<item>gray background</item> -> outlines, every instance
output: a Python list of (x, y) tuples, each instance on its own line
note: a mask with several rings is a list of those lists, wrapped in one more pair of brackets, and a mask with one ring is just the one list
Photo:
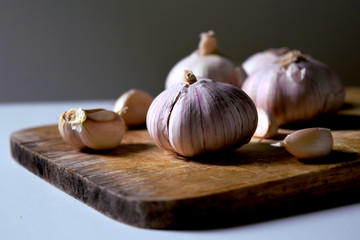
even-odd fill
[(252, 54), (270, 47), (280, 47), (285, 46), (298, 49), (328, 64), (340, 77), (346, 86), (360, 85), (360, 0), (336, 1), (306, 1), (265, 0), (221, 1), (208, 0), (204, 1), (189, 0), (175, 1), (141, 1), (137, 0), (125, 1), (78, 1), (26, 0), (0, 0), (0, 102), (72, 100), (85, 99), (115, 99), (122, 93), (131, 88), (143, 89), (154, 96), (163, 90), (165, 78), (169, 70), (176, 62), (190, 53), (197, 47), (200, 31), (215, 30), (219, 44), (219, 49), (239, 64)]

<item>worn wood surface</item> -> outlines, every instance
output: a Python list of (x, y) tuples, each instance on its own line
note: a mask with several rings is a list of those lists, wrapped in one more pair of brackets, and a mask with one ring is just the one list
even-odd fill
[[(360, 88), (349, 88), (347, 92), (346, 103), (342, 111), (335, 115), (323, 117), (310, 122), (289, 125), (274, 139), (260, 142), (255, 138), (248, 144), (238, 149), (233, 153), (225, 153), (213, 154), (196, 159), (185, 159), (166, 152), (155, 145), (146, 130), (131, 130), (127, 132), (121, 145), (114, 150), (101, 152), (91, 151), (79, 151), (66, 144), (61, 138), (55, 125), (38, 127), (19, 131), (11, 135), (11, 150), (15, 160), (32, 172), (106, 215), (121, 222), (140, 227), (151, 228), (175, 228), (214, 227), (260, 219), (271, 213), (275, 215), (285, 209), (299, 209), (310, 203), (320, 208), (333, 198), (353, 198), (347, 194), (334, 194), (343, 191), (352, 192), (360, 187)], [(269, 145), (295, 129), (312, 126), (331, 127), (334, 138), (334, 152), (324, 159), (309, 161), (302, 161), (293, 157), (282, 148), (276, 148)]]

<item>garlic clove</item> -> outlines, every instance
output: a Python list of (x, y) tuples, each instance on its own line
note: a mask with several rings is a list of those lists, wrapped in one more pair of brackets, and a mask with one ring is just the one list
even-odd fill
[(114, 148), (119, 145), (124, 135), (125, 129), (125, 123), (121, 116), (112, 111), (101, 109), (84, 110), (81, 108), (73, 108), (61, 114), (59, 120), (58, 126), (60, 134), (67, 143), (80, 149), (87, 148), (98, 150), (106, 150)]
[(168, 126), (169, 120), (171, 116), (172, 110), (179, 98), (184, 87), (184, 84), (179, 83), (161, 92), (154, 100), (150, 106), (147, 115), (146, 123), (147, 129), (150, 135), (153, 139), (156, 144), (161, 147), (169, 151), (174, 152), (171, 145), (169, 141)]
[(76, 147), (77, 148), (81, 149), (86, 148), (86, 147), (81, 140), (77, 132), (81, 130), (78, 126), (82, 125), (81, 124), (85, 119), (85, 114), (84, 116), (83, 111), (81, 108), (77, 109), (73, 108), (69, 110), (62, 113), (59, 118), (58, 125), (59, 132), (61, 136), (64, 140), (67, 143)]
[(265, 138), (270, 138), (274, 136), (278, 133), (278, 126), (275, 117), (270, 113), (260, 108), (255, 108), (257, 109), (258, 119), (258, 124), (256, 130), (254, 134), (254, 137)]
[(287, 151), (296, 157), (300, 159), (306, 159), (319, 158), (324, 157), (331, 153), (333, 146), (333, 138), (330, 130), (325, 128), (309, 128), (305, 129), (299, 130), (287, 135), (284, 140), (272, 145), (275, 146), (284, 146)]
[(121, 95), (117, 100), (114, 106), (114, 111), (120, 114), (123, 118), (127, 127), (131, 128), (132, 127), (136, 127), (145, 124), (147, 112), (150, 105), (154, 98), (147, 93), (143, 91), (135, 89), (130, 89)]

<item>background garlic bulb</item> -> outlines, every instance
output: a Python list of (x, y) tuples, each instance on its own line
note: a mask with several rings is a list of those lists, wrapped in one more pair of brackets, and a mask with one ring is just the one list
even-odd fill
[(125, 122), (126, 126), (130, 128), (135, 127), (142, 125), (146, 123), (146, 117), (148, 109), (153, 99), (149, 94), (143, 91), (135, 89), (130, 89), (121, 95), (117, 100), (114, 106), (114, 112), (116, 112), (122, 116)]
[(100, 109), (85, 110), (81, 108), (73, 108), (62, 113), (59, 118), (58, 127), (60, 134), (65, 142), (80, 149), (88, 148), (96, 150), (105, 150), (114, 148), (119, 145), (124, 135), (125, 129), (125, 123), (121, 116), (112, 111)]
[(147, 116), (147, 129), (157, 145), (169, 151), (174, 152), (186, 157), (191, 157), (199, 155), (206, 152), (213, 152), (226, 149), (234, 149), (249, 142), (256, 129), (257, 123), (257, 112), (254, 104), (248, 96), (239, 88), (232, 85), (213, 81), (200, 77), (196, 78), (191, 72), (186, 71), (185, 78), (187, 82), (177, 84), (165, 90), (155, 98), (150, 107)]
[(294, 50), (289, 52), (268, 66), (258, 70), (249, 76), (243, 84), (242, 88), (252, 99), (258, 108), (262, 108), (275, 116), (278, 125), (282, 125), (287, 123), (301, 121), (309, 120), (323, 114), (337, 111), (342, 105), (344, 101), (345, 93), (343, 86), (339, 78), (323, 63), (314, 59), (308, 55), (304, 55), (299, 51)]
[(240, 88), (242, 84), (246, 77), (246, 73), (240, 66), (236, 66), (227, 58), (221, 55), (218, 51), (217, 46), (217, 42), (214, 31), (208, 31), (210, 32), (200, 34), (200, 40), (199, 45), (197, 50), (196, 50), (188, 56), (179, 61), (170, 71), (166, 79), (165, 88), (168, 88), (174, 84), (183, 82), (183, 75), (184, 69), (190, 70), (197, 76), (211, 79), (215, 81), (223, 82), (232, 84)]
[(244, 69), (247, 75), (251, 75), (252, 74), (258, 70), (268, 66), (271, 64), (281, 56), (289, 52), (291, 50), (286, 47), (282, 47), (284, 48), (274, 48), (268, 49), (264, 51), (256, 53), (247, 58), (242, 64), (243, 69)]

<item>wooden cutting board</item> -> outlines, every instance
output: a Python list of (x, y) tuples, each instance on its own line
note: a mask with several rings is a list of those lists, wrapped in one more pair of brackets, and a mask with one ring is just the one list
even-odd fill
[[(127, 132), (121, 145), (114, 150), (101, 152), (91, 151), (79, 151), (66, 144), (61, 138), (55, 125), (37, 127), (14, 132), (10, 137), (13, 158), (30, 171), (102, 213), (118, 221), (135, 226), (147, 228), (184, 228), (215, 227), (266, 218), (268, 214), (275, 216), (284, 211), (292, 211), (312, 205), (319, 207), (324, 206), (334, 198), (353, 198), (343, 192), (352, 193), (360, 187), (360, 88), (349, 88), (347, 92), (346, 103), (343, 110), (335, 115), (300, 124), (289, 125), (286, 130), (282, 129), (276, 139), (259, 142), (256, 138), (233, 153), (223, 154), (215, 154), (194, 160), (180, 158), (157, 147), (153, 142), (146, 130), (131, 130)], [(292, 156), (283, 149), (270, 146), (270, 144), (282, 138), (294, 129), (314, 126), (331, 127), (334, 138), (334, 150), (327, 158), (310, 161), (301, 161)]]

